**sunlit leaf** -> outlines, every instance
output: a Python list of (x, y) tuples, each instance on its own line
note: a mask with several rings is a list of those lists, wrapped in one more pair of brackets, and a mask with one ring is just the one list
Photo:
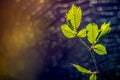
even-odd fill
[(101, 25), (100, 34), (97, 39), (97, 40), (101, 38), (103, 36), (110, 32), (111, 28), (110, 26), (110, 22), (108, 23), (104, 23)]
[(87, 69), (75, 64), (72, 65), (79, 71), (83, 73), (90, 74), (91, 72), (92, 71), (88, 70)]
[(96, 44), (93, 49), (97, 54), (102, 55), (107, 54), (107, 52), (105, 46), (101, 44)]
[(71, 27), (75, 30), (78, 28), (81, 22), (82, 14), (81, 8), (76, 6), (73, 4), (71, 8), (69, 10), (67, 14), (66, 12), (66, 23), (67, 21), (68, 25), (72, 25), (69, 27)]
[(86, 37), (86, 29), (83, 29), (79, 31), (77, 35), (79, 37)]
[(90, 80), (96, 80), (97, 78), (96, 79), (96, 74), (92, 74), (89, 79)]
[(96, 38), (98, 34), (98, 26), (94, 23), (89, 23), (86, 27), (88, 40), (91, 44), (95, 44), (96, 42)]
[(76, 31), (73, 27), (70, 20), (68, 20), (67, 22), (66, 20), (67, 25), (73, 30)]
[(62, 31), (64, 35), (68, 38), (74, 38), (76, 35), (78, 33), (72, 30), (71, 29), (67, 24), (65, 24), (61, 26)]

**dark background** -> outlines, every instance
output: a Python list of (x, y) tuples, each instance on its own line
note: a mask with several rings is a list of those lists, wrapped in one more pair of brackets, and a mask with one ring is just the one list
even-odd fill
[(77, 39), (68, 39), (62, 34), (61, 29), (61, 25), (65, 23), (65, 13), (68, 11), (72, 4), (76, 4), (78, 6), (82, 8), (83, 14), (81, 24), (79, 30), (86, 26), (89, 23), (96, 23), (100, 27), (102, 23), (110, 21), (112, 30), (111, 31), (108, 35), (104, 36), (99, 42), (105, 45), (107, 49), (107, 55), (100, 56), (96, 54), (95, 55), (97, 62), (97, 64), (101, 74), (102, 75), (98, 76), (98, 80), (120, 80), (120, 32), (120, 22), (119, 24), (120, 18), (120, 5), (119, 0), (0, 0), (0, 80), (88, 80), (88, 75), (83, 75), (75, 69), (72, 65), (73, 63), (78, 64), (87, 68), (93, 71), (95, 70), (89, 53), (84, 45)]

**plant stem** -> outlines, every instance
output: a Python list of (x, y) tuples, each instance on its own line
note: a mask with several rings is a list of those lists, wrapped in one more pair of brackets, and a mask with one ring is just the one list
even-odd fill
[(99, 74), (100, 72), (98, 68), (96, 58), (93, 51), (91, 51), (91, 57), (92, 57), (95, 68), (98, 72)]
[(79, 40), (87, 47), (90, 52), (91, 52), (91, 50), (87, 44), (80, 38), (78, 37)]
[(99, 74), (100, 77), (101, 75), (102, 80), (106, 80), (102, 77), (100, 70), (98, 68), (96, 58), (93, 51), (91, 51), (93, 59), (94, 64), (96, 69)]
[(96, 58), (93, 51), (91, 49), (82, 39), (78, 37), (79, 40), (87, 47), (90, 52), (91, 57), (93, 61), (96, 71), (92, 72), (97, 74), (98, 72), (99, 74), (102, 78), (102, 80), (106, 80), (101, 76), (101, 73), (99, 69), (98, 68)]
[(92, 49), (82, 40), (82, 39), (78, 37), (79, 40), (87, 47), (90, 52), (91, 57), (93, 61), (96, 71), (98, 71), (98, 73), (100, 73), (98, 68), (96, 59), (94, 55), (94, 52), (90, 50)]

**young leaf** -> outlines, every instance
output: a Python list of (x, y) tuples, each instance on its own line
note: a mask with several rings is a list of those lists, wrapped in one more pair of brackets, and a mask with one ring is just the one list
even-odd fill
[(91, 44), (95, 44), (96, 42), (96, 38), (98, 34), (98, 26), (94, 23), (89, 23), (86, 28), (86, 29), (88, 32), (87, 31), (88, 40)]
[(80, 37), (86, 37), (86, 29), (82, 29), (82, 30), (78, 32), (77, 36)]
[(67, 23), (67, 24), (71, 29), (75, 31), (72, 25), (70, 20), (69, 20), (65, 22)]
[(71, 29), (67, 24), (64, 24), (64, 26), (63, 24), (61, 28), (64, 35), (65, 36), (68, 38), (74, 38), (76, 35), (78, 33), (72, 30)]
[(68, 12), (67, 14), (66, 12), (66, 20), (67, 24), (69, 21), (69, 25), (70, 23), (75, 31), (79, 26), (81, 21), (82, 16), (82, 12), (80, 7), (78, 7), (73, 4), (69, 11)]
[(100, 34), (100, 36), (99, 34), (97, 41), (99, 39), (106, 34), (110, 32), (111, 28), (110, 26), (110, 22), (108, 23), (104, 23), (101, 25)]
[(102, 55), (107, 54), (107, 52), (105, 46), (101, 44), (96, 44), (93, 49), (97, 54)]
[(92, 71), (88, 70), (87, 69), (75, 64), (72, 65), (79, 71), (83, 73), (90, 74), (91, 72)]
[(89, 79), (90, 80), (96, 80), (97, 78), (96, 79), (96, 74), (92, 74)]

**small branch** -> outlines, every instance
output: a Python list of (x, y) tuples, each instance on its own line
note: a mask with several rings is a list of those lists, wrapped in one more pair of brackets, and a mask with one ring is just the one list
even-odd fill
[(80, 38), (78, 37), (79, 40), (87, 47), (90, 52), (91, 50), (87, 44)]
[(93, 51), (91, 51), (91, 56), (93, 60), (94, 65), (96, 70), (100, 73), (99, 69), (98, 68), (96, 59)]
[[(90, 52), (91, 57), (93, 61), (96, 71), (90, 73), (96, 74), (100, 73), (98, 74), (101, 75), (101, 73), (99, 69), (98, 68), (97, 63), (93, 50), (93, 44), (90, 48), (81, 38), (78, 37), (78, 38), (87, 48)], [(102, 80), (106, 80), (103, 78), (102, 76)]]
[(88, 46), (82, 39), (78, 37), (79, 40), (87, 47), (90, 52), (90, 54), (92, 58), (96, 71), (99, 72), (99, 69), (98, 68), (96, 59), (94, 55), (93, 49)]
[(91, 74), (98, 74), (100, 72), (97, 71), (93, 71), (95, 72), (91, 72)]

